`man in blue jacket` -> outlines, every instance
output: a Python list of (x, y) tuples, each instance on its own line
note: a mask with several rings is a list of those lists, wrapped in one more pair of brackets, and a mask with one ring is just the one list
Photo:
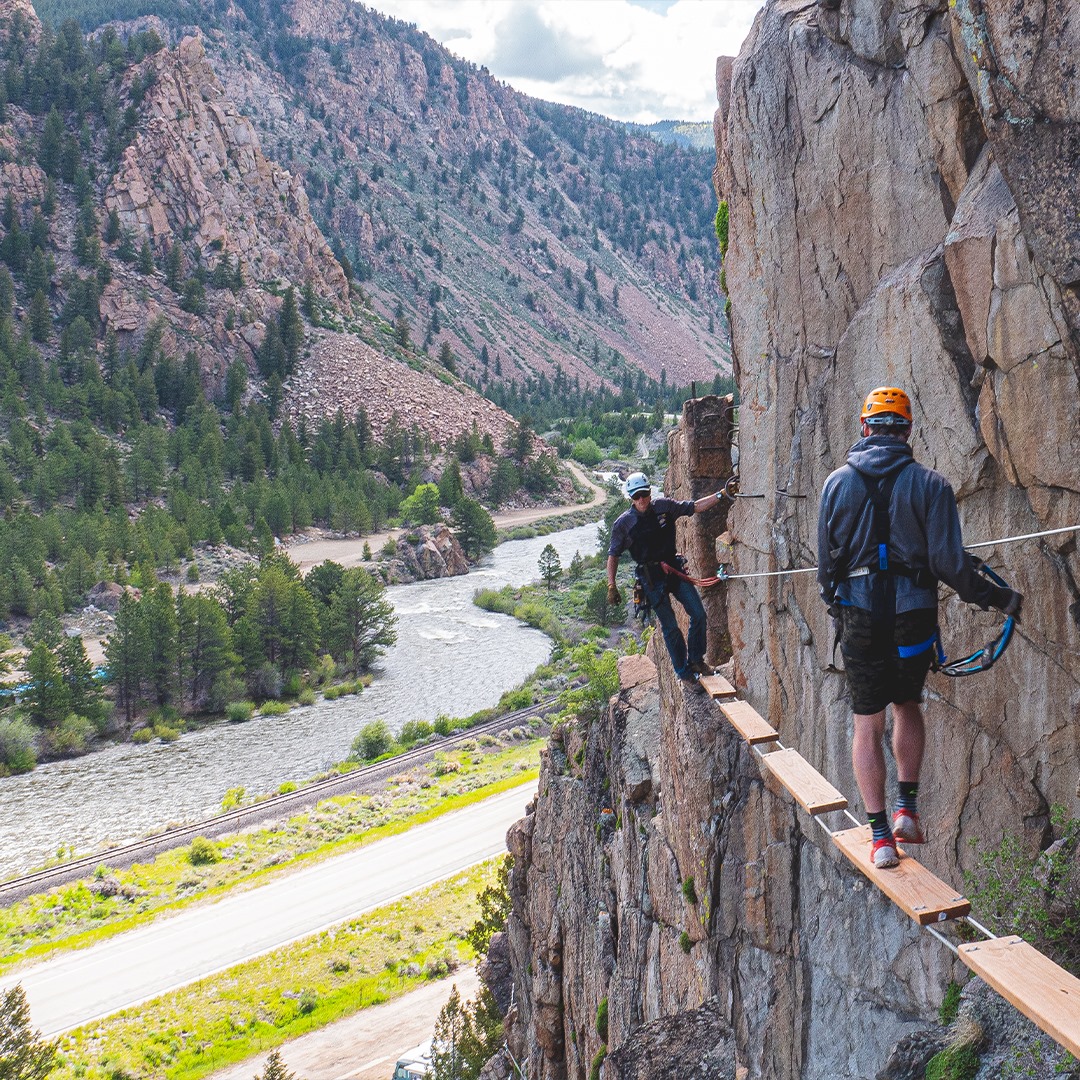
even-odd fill
[[(827, 477), (822, 494), (818, 521), (819, 581), (822, 597), (837, 621), (854, 716), (852, 767), (872, 828), (871, 860), (878, 869), (898, 866), (896, 842), (925, 843), (917, 808), (918, 783), (925, 743), (925, 727), (921, 705), (924, 682), (932, 660), (937, 624), (937, 581), (945, 581), (964, 601), (1019, 616), (1022, 596), (979, 575), (963, 545), (954, 492), (944, 476), (915, 462), (908, 440), (912, 423), (911, 401), (901, 389), (880, 386), (867, 396), (860, 418), (862, 438), (850, 449), (846, 464)], [(892, 703), (893, 747), (899, 782), (899, 802), (891, 823), (886, 812), (884, 750), (885, 708)]]
[[(707, 626), (706, 614), (701, 599), (692, 583), (663, 568), (679, 568), (676, 546), (675, 522), (679, 518), (708, 510), (716, 505), (722, 493), (711, 494), (695, 501), (678, 501), (663, 497), (652, 499), (650, 482), (643, 472), (629, 476), (625, 485), (632, 506), (617, 518), (612, 528), (607, 564), (608, 602), (615, 605), (621, 600), (616, 583), (616, 572), (621, 552), (628, 550), (637, 565), (636, 575), (659, 622), (676, 676), (687, 682), (696, 682), (699, 675), (713, 673), (705, 661)], [(684, 639), (670, 602), (672, 595), (690, 616), (688, 638)]]

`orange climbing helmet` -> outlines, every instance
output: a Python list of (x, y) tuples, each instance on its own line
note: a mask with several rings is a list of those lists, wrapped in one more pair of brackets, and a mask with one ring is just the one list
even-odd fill
[(871, 425), (911, 425), (913, 417), (909, 396), (903, 390), (893, 387), (878, 387), (870, 392), (865, 400), (861, 414), (860, 420)]

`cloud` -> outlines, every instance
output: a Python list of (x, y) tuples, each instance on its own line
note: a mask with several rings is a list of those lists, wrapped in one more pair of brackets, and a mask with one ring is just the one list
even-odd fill
[(583, 108), (620, 120), (648, 123), (661, 119), (710, 120), (715, 109), (715, 60), (718, 55), (736, 55), (763, 0), (368, 0), (378, 11), (412, 22), (462, 58), (486, 67), (496, 77), (533, 96)]
[(538, 8), (527, 4), (515, 5), (496, 26), (494, 47), (488, 61), (488, 68), (506, 79), (523, 78), (555, 83), (565, 78), (596, 75), (603, 71), (604, 63), (602, 51), (596, 44), (563, 31), (558, 31), (544, 21)]

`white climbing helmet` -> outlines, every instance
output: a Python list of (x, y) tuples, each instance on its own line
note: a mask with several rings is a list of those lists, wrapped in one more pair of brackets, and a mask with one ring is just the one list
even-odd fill
[(652, 491), (650, 482), (645, 474), (641, 472), (634, 472), (626, 479), (626, 490), (628, 498), (633, 499), (639, 494)]

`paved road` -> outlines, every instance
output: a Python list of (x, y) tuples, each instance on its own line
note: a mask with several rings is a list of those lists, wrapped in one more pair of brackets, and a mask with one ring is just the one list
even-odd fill
[(74, 951), (0, 978), (0, 992), (21, 981), (29, 1000), (33, 1025), (49, 1037), (136, 1004), (356, 916), (505, 851), (505, 832), (523, 813), (533, 787), (521, 786), (475, 805), (246, 892), (233, 894), (215, 903), (194, 908), (84, 950)]
[[(464, 969), (453, 976), (425, 986), (392, 1001), (362, 1010), (352, 1016), (285, 1043), (278, 1049), (287, 1068), (306, 1080), (390, 1080), (398, 1057), (432, 1037), (438, 1015), (455, 984), (463, 1001), (472, 999), (479, 988), (479, 980), (474, 969)], [(260, 1075), (269, 1053), (264, 1053), (210, 1075), (206, 1080), (251, 1080), (252, 1075)]]

